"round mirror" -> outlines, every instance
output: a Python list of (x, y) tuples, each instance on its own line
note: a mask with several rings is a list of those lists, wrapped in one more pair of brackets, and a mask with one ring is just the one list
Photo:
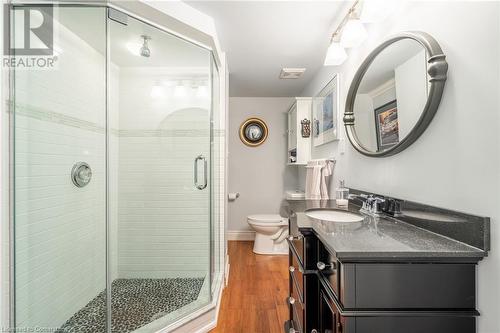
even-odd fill
[(245, 144), (253, 147), (261, 145), (266, 139), (268, 134), (268, 129), (266, 124), (261, 119), (257, 118), (249, 118), (241, 124), (240, 129), (240, 133), (239, 133), (241, 141)]
[(432, 119), (439, 105), (443, 91), (448, 66), (443, 53), (438, 43), (428, 34), (421, 32), (408, 32), (393, 37), (376, 48), (361, 65), (354, 77), (348, 93), (344, 118), (344, 123), (349, 140), (356, 150), (367, 156), (379, 157), (393, 155), (403, 150), (413, 143), (424, 131)]

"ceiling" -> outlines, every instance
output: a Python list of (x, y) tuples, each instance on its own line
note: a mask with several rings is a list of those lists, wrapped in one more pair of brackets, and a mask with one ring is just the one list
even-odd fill
[[(157, 67), (183, 70), (198, 69), (208, 72), (210, 68), (210, 53), (205, 49), (167, 33), (129, 16), (127, 26), (110, 20), (109, 27), (111, 62), (120, 67)], [(57, 15), (57, 21), (67, 28), (67, 29), (99, 52), (104, 54), (106, 49), (106, 29), (105, 12), (102, 8), (90, 7), (59, 7)], [(148, 45), (152, 55), (148, 58), (134, 54), (127, 48), (128, 44), (137, 44), (136, 49), (139, 50), (143, 42), (141, 35), (145, 35), (151, 38)]]
[[(215, 23), (222, 48), (227, 54), (230, 76), (229, 96), (248, 97), (276, 97), (299, 96), (308, 83), (322, 66), (333, 24), (344, 15), (350, 3), (349, 1), (199, 1), (184, 0), (191, 6), (214, 18)], [(305, 67), (306, 71), (298, 80), (280, 80), (278, 76), (282, 67)]]

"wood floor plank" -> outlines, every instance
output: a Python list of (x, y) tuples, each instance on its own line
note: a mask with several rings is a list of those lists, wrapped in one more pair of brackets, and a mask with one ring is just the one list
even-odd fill
[(247, 241), (228, 241), (228, 252), (230, 259), (230, 270), (228, 286), (224, 289), (222, 297), (217, 327), (209, 333), (283, 333), (283, 323), (288, 317), (288, 308), (284, 301), (288, 293), (288, 256), (271, 256), (257, 255), (253, 253), (253, 242)]

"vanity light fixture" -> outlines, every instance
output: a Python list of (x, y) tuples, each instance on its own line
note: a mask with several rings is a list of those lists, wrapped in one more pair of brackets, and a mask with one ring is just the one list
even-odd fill
[(327, 51), (327, 52), (324, 63), (325, 66), (334, 66), (341, 65), (347, 58), (347, 54), (344, 47), (342, 46), (340, 42), (340, 37), (339, 39), (338, 34), (334, 34), (330, 45)]
[(353, 11), (350, 18), (345, 25), (342, 33), (341, 40), (341, 44), (346, 48), (351, 48), (360, 46), (362, 42), (367, 38), (367, 32), (363, 24)]
[(363, 23), (369, 23), (378, 22), (389, 16), (394, 10), (396, 6), (395, 0), (356, 0), (350, 8), (332, 35), (330, 40), (330, 44), (324, 62), (324, 66), (337, 66), (342, 64), (347, 58), (346, 48), (351, 48), (359, 46), (368, 35)]
[[(346, 45), (344, 45), (345, 39), (343, 35), (344, 32), (342, 31), (347, 24), (354, 12), (360, 0), (356, 0), (342, 20), (336, 29), (331, 36), (329, 48), (328, 48), (324, 63), (324, 66), (334, 66), (341, 65), (347, 58), (347, 54), (345, 50)], [(348, 36), (348, 42), (351, 42), (352, 36)]]

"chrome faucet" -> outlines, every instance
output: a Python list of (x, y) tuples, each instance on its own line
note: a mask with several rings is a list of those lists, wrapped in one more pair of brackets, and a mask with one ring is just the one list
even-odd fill
[(350, 194), (348, 199), (358, 199), (363, 202), (362, 207), (359, 211), (372, 215), (377, 215), (387, 214), (393, 216), (397, 216), (401, 215), (401, 211), (402, 201), (397, 199), (376, 196), (372, 194)]
[(363, 202), (362, 207), (360, 210), (362, 212), (373, 215), (380, 215), (382, 212), (382, 206), (385, 202), (385, 199), (381, 197), (375, 196), (371, 194), (370, 195), (362, 194), (351, 194), (348, 199), (352, 199), (356, 198), (362, 201)]

